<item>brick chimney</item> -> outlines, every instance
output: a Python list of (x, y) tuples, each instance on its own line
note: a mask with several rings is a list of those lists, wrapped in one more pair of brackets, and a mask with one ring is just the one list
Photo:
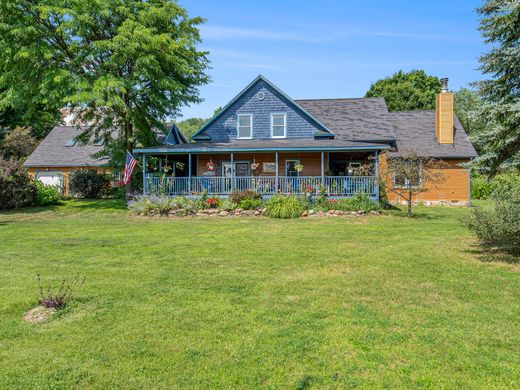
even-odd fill
[(440, 144), (453, 144), (454, 140), (454, 95), (448, 91), (448, 78), (443, 78), (441, 81), (442, 85), (440, 94), (437, 95), (436, 100), (435, 127), (435, 133)]

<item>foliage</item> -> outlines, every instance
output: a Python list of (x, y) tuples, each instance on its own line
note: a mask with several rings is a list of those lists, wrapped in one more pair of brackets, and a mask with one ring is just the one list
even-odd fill
[(279, 195), (275, 195), (266, 201), (265, 208), (265, 214), (270, 217), (275, 218), (286, 219), (295, 218), (299, 218), (304, 210), (304, 208), (301, 202), (298, 198), (294, 196)]
[(503, 175), (502, 178), (493, 182), (490, 201), (482, 206), (472, 209), (471, 216), (468, 223), (469, 228), (476, 234), (479, 239), (488, 244), (500, 247), (508, 251), (520, 254), (520, 181), (519, 176)]
[(262, 198), (261, 194), (251, 190), (244, 190), (242, 191), (235, 191), (231, 193), (229, 197), (234, 203), (239, 204), (244, 200), (246, 199), (250, 199), (261, 200)]
[(35, 182), (36, 188), (35, 204), (40, 206), (55, 205), (60, 204), (62, 196), (60, 191), (57, 186), (50, 185), (46, 185), (37, 180)]
[(34, 151), (38, 143), (32, 136), (28, 128), (21, 127), (17, 127), (7, 133), (0, 145), (0, 151), (3, 155), (5, 159), (13, 158), (19, 160), (25, 159), (27, 157)]
[(466, 88), (462, 88), (454, 93), (454, 106), (455, 112), (465, 131), (470, 135), (473, 144), (478, 153), (481, 153), (484, 147), (480, 141), (479, 143), (479, 136), (485, 132), (489, 122), (488, 118), (484, 118), (482, 114), (484, 106), (484, 101), (477, 91)]
[(130, 211), (137, 215), (150, 216), (158, 215), (165, 216), (171, 211), (179, 208), (179, 198), (172, 198), (168, 196), (139, 196), (129, 203), (129, 207)]
[(74, 290), (84, 284), (86, 278), (82, 277), (78, 274), (68, 281), (64, 278), (59, 286), (53, 286), (49, 283), (45, 289), (41, 281), (41, 277), (38, 273), (37, 277), (39, 292), (39, 298), (38, 303), (47, 308), (62, 309), (69, 303), (72, 298)]
[[(92, 124), (84, 132), (82, 139), (105, 138), (105, 151), (111, 155), (117, 154), (119, 161), (124, 161), (124, 151), (132, 149), (135, 144), (149, 145), (155, 141), (154, 129), (161, 127), (166, 118), (178, 115), (180, 106), (201, 102), (197, 88), (210, 80), (205, 73), (208, 65), (207, 53), (197, 49), (201, 37), (197, 27), (205, 21), (200, 17), (190, 18), (185, 10), (176, 2), (168, 0), (143, 1), (139, 0), (121, 0), (56, 2), (52, 0), (5, 0), (0, 3), (0, 75), (0, 87), (4, 89), (0, 96), (4, 104), (20, 103), (20, 107), (31, 101), (47, 101), (49, 107), (68, 105), (79, 121)], [(115, 127), (120, 130), (112, 141), (112, 131)]]
[(34, 183), (27, 173), (27, 172), (19, 161), (13, 159), (5, 160), (0, 158), (0, 210), (4, 210), (23, 207), (33, 203), (36, 191)]
[(238, 206), (238, 205), (228, 198), (224, 198), (221, 202), (220, 207), (222, 210), (229, 211), (235, 210)]
[(206, 201), (206, 207), (209, 208), (219, 208), (221, 202), (219, 198), (217, 197), (209, 197)]
[(177, 125), (179, 129), (188, 140), (191, 141), (191, 138), (194, 133), (200, 128), (201, 128), (204, 123), (207, 122), (207, 119), (201, 118), (189, 118), (178, 122)]
[(412, 217), (412, 207), (414, 199), (417, 194), (427, 191), (427, 186), (436, 187), (446, 180), (442, 170), (448, 165), (443, 161), (428, 157), (423, 157), (414, 152), (410, 152), (399, 156), (392, 156), (387, 153), (383, 156), (385, 163), (380, 168), (380, 185), (396, 194), (407, 203), (407, 213), (408, 217)]
[(70, 193), (82, 198), (95, 199), (100, 198), (104, 191), (110, 188), (110, 180), (108, 176), (93, 169), (80, 169), (71, 173), (69, 177), (69, 185)]
[(326, 202), (327, 209), (331, 210), (352, 211), (361, 211), (368, 212), (381, 209), (380, 204), (370, 198), (367, 194), (359, 193), (350, 198), (330, 199)]
[(441, 83), (438, 77), (429, 76), (422, 70), (413, 70), (409, 72), (404, 72), (401, 70), (391, 76), (381, 79), (372, 84), (364, 97), (384, 97), (386, 101), (389, 111), (431, 110), (435, 108), (435, 103), (436, 95), (441, 91)]
[(239, 206), (241, 209), (248, 210), (256, 210), (262, 206), (262, 200), (260, 199), (247, 199), (247, 198), (240, 201)]
[(520, 46), (518, 42), (520, 34), (520, 2), (507, 0), (488, 0), (477, 10), (481, 16), (480, 27), (485, 43), (490, 44), (491, 49), (480, 58), (481, 65), (480, 70), (491, 77), (476, 83), (485, 105), (479, 115), (487, 124), (485, 131), (478, 136), (477, 142), (483, 146), (482, 155), (479, 161), (490, 169), (491, 174), (495, 174), (499, 168), (520, 167), (520, 96), (518, 92), (520, 87)]
[(491, 193), (491, 189), (487, 178), (479, 174), (472, 173), (471, 178), (471, 199), (487, 199)]

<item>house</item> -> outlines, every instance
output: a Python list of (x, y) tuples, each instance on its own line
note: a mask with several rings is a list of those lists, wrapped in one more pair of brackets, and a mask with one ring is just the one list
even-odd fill
[[(134, 153), (142, 156), (144, 194), (167, 193), (172, 195), (207, 194), (226, 195), (236, 190), (252, 189), (267, 196), (279, 193), (300, 193), (320, 189), (333, 197), (347, 197), (363, 191), (376, 199), (379, 195), (378, 180), (381, 156), (385, 152), (393, 156), (410, 152), (447, 161), (444, 172), (446, 180), (439, 189), (432, 188), (418, 196), (416, 200), (468, 203), (470, 177), (468, 168), (462, 165), (477, 155), (465, 132), (453, 111), (453, 95), (447, 91), (447, 79), (444, 79), (443, 91), (438, 95), (436, 111), (388, 112), (384, 98), (325, 99), (294, 100), (260, 74), (218, 113), (193, 135), (194, 142), (134, 149)], [(399, 200), (388, 193), (390, 201)]]
[[(56, 126), (39, 145), (24, 163), (30, 175), (34, 178), (46, 184), (59, 186), (64, 194), (69, 194), (69, 173), (79, 169), (94, 169), (100, 171), (111, 171), (106, 167), (108, 160), (97, 156), (103, 150), (103, 141), (94, 140), (86, 144), (76, 139), (85, 131), (86, 126), (71, 125), (66, 117), (64, 117), (65, 122), (70, 124), (63, 126)], [(156, 136), (160, 144), (165, 146), (186, 143), (187, 141), (175, 125), (170, 124), (168, 134), (158, 131)]]

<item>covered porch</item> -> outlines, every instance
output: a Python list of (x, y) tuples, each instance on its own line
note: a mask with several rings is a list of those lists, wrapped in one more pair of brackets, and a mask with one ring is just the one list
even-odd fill
[(185, 153), (173, 149), (135, 150), (143, 157), (143, 195), (199, 196), (203, 193), (209, 195), (226, 196), (234, 191), (251, 190), (268, 197), (278, 193), (287, 194), (323, 193), (333, 197), (349, 197), (362, 192), (376, 200), (379, 196), (379, 187), (378, 180), (380, 147), (373, 150), (325, 150), (317, 151), (299, 150), (226, 152), (208, 151)]

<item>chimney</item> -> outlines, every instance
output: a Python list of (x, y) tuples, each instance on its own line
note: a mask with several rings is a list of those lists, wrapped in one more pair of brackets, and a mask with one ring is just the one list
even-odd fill
[(453, 144), (454, 140), (454, 98), (453, 93), (450, 93), (448, 89), (448, 78), (441, 78), (441, 92), (437, 95), (436, 100), (435, 127), (435, 133), (440, 144)]

